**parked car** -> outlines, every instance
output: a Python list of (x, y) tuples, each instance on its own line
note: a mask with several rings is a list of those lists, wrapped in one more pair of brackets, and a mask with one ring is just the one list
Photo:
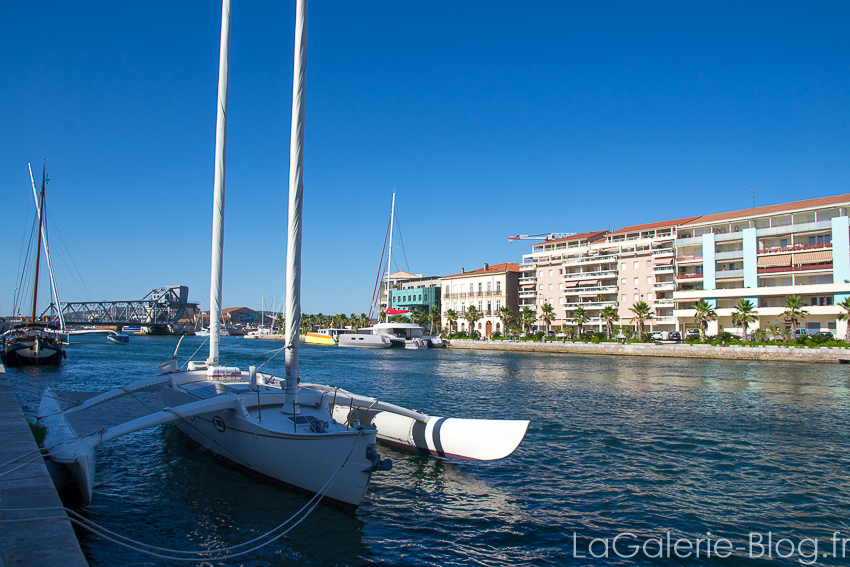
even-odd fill
[(547, 334), (548, 338), (555, 338), (555, 332), (550, 330)]
[(804, 338), (809, 335), (808, 334), (807, 330), (803, 328), (798, 328), (797, 330), (796, 328), (795, 338)]
[(662, 332), (657, 331), (652, 333), (651, 338), (652, 340), (659, 341), (664, 340), (664, 337)]
[(687, 329), (684, 336), (685, 340), (692, 338), (699, 338), (700, 334), (699, 329), (691, 328), (692, 329)]
[(556, 338), (562, 339), (567, 337), (566, 333), (562, 332), (560, 332), (556, 334)]
[(821, 331), (816, 334), (818, 336), (825, 337), (829, 339), (833, 339), (834, 337), (833, 333), (832, 333), (828, 331)]
[(675, 331), (671, 331), (668, 335), (668, 340), (673, 341), (677, 341), (677, 342), (682, 340), (681, 335), (679, 332)]

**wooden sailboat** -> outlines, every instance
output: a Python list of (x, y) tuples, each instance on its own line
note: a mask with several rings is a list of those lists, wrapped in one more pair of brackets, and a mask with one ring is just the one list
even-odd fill
[[(62, 327), (49, 322), (38, 320), (37, 304), (42, 246), (50, 269), (51, 279), (51, 289), (57, 306), (55, 283), (52, 272), (44, 222), (45, 189), (47, 180), (45, 159), (41, 188), (37, 201), (38, 233), (41, 245), (36, 244), (36, 253), (31, 316), (29, 321), (14, 326), (3, 335), (2, 347), (0, 358), (4, 364), (10, 367), (31, 366), (60, 365), (66, 357), (63, 344), (67, 338), (63, 333)], [(33, 181), (33, 191), (35, 186)]]

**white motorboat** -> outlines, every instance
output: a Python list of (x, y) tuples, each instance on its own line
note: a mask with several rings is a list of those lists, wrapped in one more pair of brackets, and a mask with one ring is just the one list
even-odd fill
[(382, 438), (389, 443), (449, 458), (488, 460), (510, 455), (522, 440), (530, 422), (522, 420), (470, 420), (437, 418), (328, 386), (299, 384), (300, 264), (307, 0), (297, 1), (289, 195), (289, 233), (287, 255), (285, 374), (280, 378), (257, 372), (253, 366), (246, 371), (220, 363), (221, 307), (225, 150), (230, 9), (230, 0), (223, 0), (216, 151), (216, 167), (210, 305), (211, 320), (209, 355), (206, 361), (189, 361), (185, 369), (178, 366), (177, 355), (159, 367), (159, 376), (121, 386), (107, 392), (67, 392), (48, 389), (40, 402), (39, 417), (49, 428), (45, 445), (51, 448), (50, 459), (66, 466), (76, 478), (85, 503), (93, 500), (97, 445), (128, 433), (170, 422), (203, 447), (224, 458), (263, 475), (352, 508), (357, 507), (365, 496), (373, 471), (390, 469), (390, 463), (379, 458), (375, 445), (382, 427)]
[(342, 335), (338, 336), (338, 345), (342, 347), (375, 348), (405, 348), (410, 349), (429, 348), (429, 342), (425, 337), (422, 329), (419, 325), (411, 323), (381, 322), (371, 327), (362, 329), (354, 334)]

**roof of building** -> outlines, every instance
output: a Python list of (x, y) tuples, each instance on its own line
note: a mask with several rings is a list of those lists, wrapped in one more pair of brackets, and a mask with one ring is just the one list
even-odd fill
[[(394, 280), (407, 279), (413, 279), (422, 278), (424, 274), (413, 274), (406, 271), (400, 270), (393, 273), (389, 274), (389, 278)], [(385, 280), (387, 276), (385, 274), (384, 278)]]
[(237, 311), (244, 310), (253, 312), (254, 310), (251, 309), (247, 307), (230, 307), (228, 308), (224, 308), (222, 309), (222, 313), (229, 313)]
[(696, 216), (694, 217), (689, 217), (681, 219), (671, 220), (659, 222), (636, 225), (625, 227), (612, 232), (611, 234), (617, 234), (635, 232), (654, 229), (670, 227), (682, 225), (700, 218), (701, 217)]
[(596, 231), (586, 232), (570, 236), (552, 240), (548, 240), (534, 245), (533, 247), (560, 242), (574, 241), (587, 239), (590, 243), (608, 234), (609, 230), (603, 230), (601, 231)]
[(792, 202), (735, 211), (700, 216), (693, 220), (684, 224), (691, 225), (708, 223), (739, 218), (750, 218), (756, 216), (772, 214), (789, 211), (821, 207), (843, 203), (850, 203), (850, 194), (844, 194), (833, 196), (816, 198)]
[(471, 271), (464, 271), (460, 273), (445, 276), (441, 279), (460, 277), (475, 276), (498, 273), (509, 272), (519, 272), (519, 265), (516, 263), (503, 262), (503, 263), (493, 265), (485, 264), (485, 267)]

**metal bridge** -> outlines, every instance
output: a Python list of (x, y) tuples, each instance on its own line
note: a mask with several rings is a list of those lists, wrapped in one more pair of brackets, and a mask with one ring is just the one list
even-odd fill
[[(112, 326), (136, 326), (145, 327), (149, 332), (160, 333), (176, 332), (181, 320), (193, 318), (198, 312), (198, 303), (188, 301), (188, 286), (167, 286), (154, 289), (140, 300), (120, 301), (101, 301), (61, 303), (61, 310), (67, 326), (107, 325)], [(58, 322), (58, 314), (52, 304), (41, 316)]]

